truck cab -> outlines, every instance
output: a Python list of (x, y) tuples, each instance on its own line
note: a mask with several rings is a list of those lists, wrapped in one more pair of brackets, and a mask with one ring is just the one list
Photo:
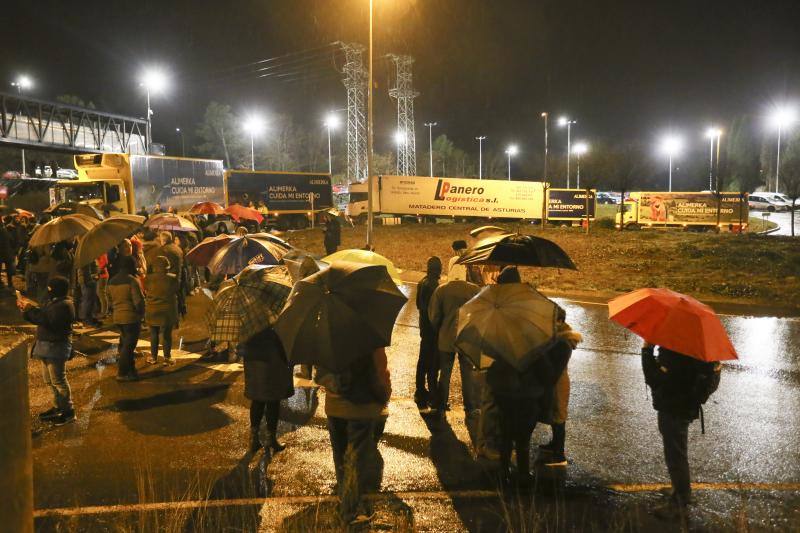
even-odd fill
[(124, 213), (133, 213), (134, 206), (131, 192), (132, 182), (126, 154), (84, 154), (75, 156), (74, 161), (78, 175), (77, 179), (60, 179), (51, 190), (50, 195), (51, 205), (66, 202), (72, 202), (89, 204), (101, 211), (106, 210), (118, 211)]
[[(368, 186), (367, 182), (361, 183), (356, 182), (349, 185), (349, 198), (345, 212), (348, 217), (354, 220), (367, 215), (368, 207)], [(377, 211), (379, 211), (375, 197), (372, 201), (376, 204), (372, 207)]]

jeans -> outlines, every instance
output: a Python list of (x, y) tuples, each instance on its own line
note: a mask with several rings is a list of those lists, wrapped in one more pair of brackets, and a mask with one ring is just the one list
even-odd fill
[(154, 360), (158, 357), (159, 341), (159, 337), (160, 335), (163, 347), (163, 353), (165, 360), (169, 360), (171, 356), (172, 338), (172, 333), (173, 325), (171, 324), (160, 326), (154, 326), (152, 325), (149, 327), (150, 331), (151, 356)]
[(367, 503), (361, 500), (364, 493), (380, 489), (383, 462), (377, 447), (377, 439), (375, 438), (376, 420), (351, 420), (328, 416), (327, 422), (332, 449), (337, 481), (338, 493), (340, 500), (340, 516), (347, 523), (360, 513), (370, 514), (370, 510), (366, 507)]
[(44, 382), (51, 390), (53, 394), (55, 407), (62, 413), (71, 413), (73, 410), (73, 404), (71, 400), (71, 390), (66, 375), (66, 360), (62, 358), (55, 359), (47, 358), (42, 358), (42, 374)]
[(141, 322), (119, 325), (120, 332), (118, 362), (118, 376), (137, 376), (134, 358), (134, 353), (139, 337), (141, 330)]
[[(451, 352), (439, 352), (440, 372), (438, 386), (438, 405), (440, 409), (444, 410), (448, 404), (449, 399), (450, 383), (451, 376), (455, 360), (456, 354)], [(471, 363), (466, 356), (459, 354), (458, 356), (460, 372), (462, 384), (462, 394), (465, 412), (469, 412), (479, 407), (475, 397), (473, 378), (473, 368)]]
[(96, 290), (100, 308), (98, 314), (99, 317), (105, 317), (109, 312), (109, 306), (108, 297), (106, 291), (107, 284), (108, 282), (108, 278), (99, 278), (97, 281)]
[(475, 382), (479, 385), (480, 393), (480, 407), (481, 411), (479, 425), (478, 448), (486, 450), (496, 450), (499, 448), (500, 434), (499, 417), (500, 419), (499, 409), (491, 389), (486, 382), (486, 371), (475, 371)]
[(669, 473), (673, 490), (673, 498), (687, 504), (691, 497), (690, 472), (688, 458), (688, 430), (691, 420), (676, 416), (663, 411), (658, 411), (658, 427), (663, 441), (665, 462)]
[(414, 396), (416, 404), (425, 404), (436, 405), (436, 396), (438, 384), (439, 359), (438, 350), (436, 344), (438, 338), (434, 335), (426, 335), (421, 337), (418, 360), (416, 368), (416, 388)]

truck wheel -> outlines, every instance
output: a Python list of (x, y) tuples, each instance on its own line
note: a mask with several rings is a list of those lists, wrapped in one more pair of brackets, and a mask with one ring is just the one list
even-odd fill
[(775, 207), (773, 206), (769, 206), (767, 210), (767, 211), (771, 212), (775, 212)]
[(627, 230), (632, 230), (636, 231), (641, 229), (641, 226), (638, 224), (634, 223), (630, 223), (625, 226), (626, 231)]

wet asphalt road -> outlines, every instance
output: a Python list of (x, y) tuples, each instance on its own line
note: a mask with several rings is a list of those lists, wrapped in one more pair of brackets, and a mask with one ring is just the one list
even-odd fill
[[(791, 212), (786, 211), (784, 212), (777, 212), (769, 213), (768, 220), (779, 225), (779, 228), (770, 235), (774, 235), (791, 236)], [(795, 211), (795, 235), (800, 235), (800, 211)], [(763, 212), (751, 210), (751, 216), (761, 218)], [(756, 231), (760, 230), (761, 224), (760, 222), (755, 224)]]
[[(324, 528), (320, 515), (333, 504), (300, 498), (333, 492), (333, 469), (324, 417), (324, 394), (300, 387), (283, 409), (280, 431), (288, 449), (272, 458), (246, 455), (247, 409), (241, 372), (186, 361), (171, 369), (145, 369), (143, 382), (121, 385), (113, 380), (114, 368), (94, 368), (82, 358), (71, 363), (73, 389), (78, 405), (79, 422), (63, 428), (45, 429), (34, 438), (36, 508), (40, 510), (39, 526), (42, 531), (66, 520), (61, 511), (44, 517), (45, 509), (109, 505), (114, 507), (92, 515), (74, 511), (90, 530), (145, 516), (127, 512), (127, 506), (150, 502), (162, 521), (171, 516), (182, 520), (193, 514), (174, 512), (174, 502), (198, 498), (235, 499), (269, 494), (275, 498), (249, 505), (233, 501), (224, 521), (242, 520), (241, 530), (260, 530)], [(750, 318), (725, 315), (724, 320), (741, 360), (726, 367), (720, 388), (706, 407), (706, 434), (701, 436), (698, 422), (690, 429), (690, 452), (693, 480), (710, 484), (697, 492), (692, 529), (731, 528), (736, 520), (746, 520), (753, 529), (797, 530), (800, 525), (800, 321), (793, 318)], [(570, 366), (572, 389), (567, 438), (568, 469), (558, 472), (538, 470), (541, 487), (555, 487), (557, 496), (539, 494), (537, 508), (562, 528), (597, 529), (621, 522), (648, 530), (671, 530), (673, 526), (654, 520), (643, 510), (659, 500), (657, 494), (640, 484), (667, 483), (656, 419), (643, 382), (638, 355), (641, 340), (606, 319), (606, 306), (559, 299), (573, 328), (583, 333), (585, 341), (574, 353)], [(492, 464), (474, 461), (470, 433), (475, 424), (464, 419), (456, 370), (450, 399), (454, 407), (445, 421), (420, 418), (412, 399), (418, 338), (416, 310), (407, 305), (398, 320), (389, 354), (394, 394), (381, 450), (385, 463), (378, 515), (399, 531), (398, 515), (421, 531), (499, 531), (509, 528), (503, 505), (497, 497)], [(47, 398), (36, 373), (32, 378), (32, 411), (45, 409)], [(536, 443), (547, 441), (548, 431), (540, 426), (533, 435)], [(745, 491), (729, 490), (737, 483), (745, 484)], [(404, 287), (413, 302), (414, 285)]]

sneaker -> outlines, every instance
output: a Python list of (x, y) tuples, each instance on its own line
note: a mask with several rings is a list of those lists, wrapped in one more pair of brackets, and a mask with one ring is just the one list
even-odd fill
[(152, 365), (157, 364), (157, 358), (150, 356), (148, 356), (146, 360), (147, 363)]
[(563, 453), (553, 452), (553, 457), (549, 460), (544, 463), (546, 467), (564, 467), (568, 466), (568, 461)]
[(55, 426), (62, 426), (69, 423), (73, 422), (77, 419), (73, 410), (72, 410), (67, 412), (67, 411), (59, 413), (56, 417), (52, 419)]
[(39, 420), (44, 421), (51, 420), (59, 416), (61, 412), (57, 408), (53, 407), (53, 408), (43, 412), (38, 415)]
[(165, 358), (163, 361), (163, 365), (166, 366), (173, 366), (175, 365), (175, 361), (170, 358)]

